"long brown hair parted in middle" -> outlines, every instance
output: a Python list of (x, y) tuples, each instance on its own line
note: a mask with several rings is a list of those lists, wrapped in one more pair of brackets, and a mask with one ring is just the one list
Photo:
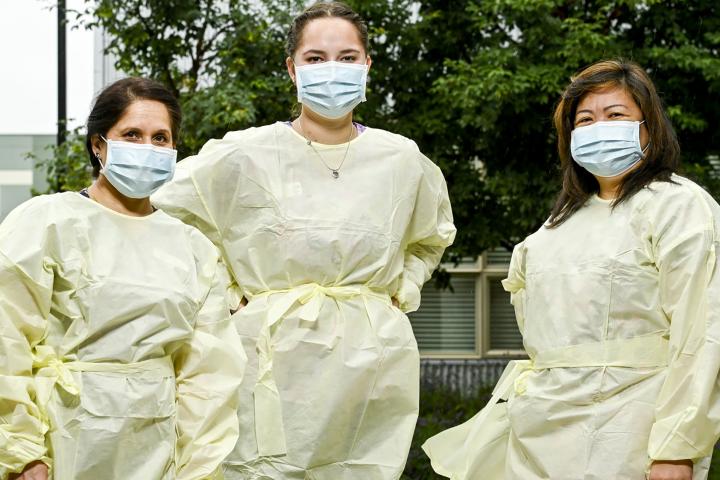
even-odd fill
[(573, 160), (570, 150), (571, 138), (577, 106), (586, 94), (609, 88), (623, 88), (632, 97), (642, 112), (648, 132), (649, 146), (639, 166), (624, 177), (612, 206), (617, 206), (654, 181), (671, 181), (671, 176), (680, 166), (680, 148), (674, 131), (652, 81), (643, 69), (636, 63), (620, 59), (599, 61), (586, 68), (573, 78), (563, 94), (555, 110), (553, 119), (558, 138), (558, 151), (561, 163), (562, 187), (552, 211), (547, 225), (549, 229), (559, 226), (583, 206), (592, 194), (598, 192), (599, 185), (595, 177)]

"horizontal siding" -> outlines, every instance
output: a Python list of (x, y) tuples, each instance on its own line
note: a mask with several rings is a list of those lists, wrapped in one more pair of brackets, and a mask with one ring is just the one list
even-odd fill
[(514, 309), (510, 302), (510, 294), (503, 289), (500, 278), (491, 278), (489, 287), (490, 297), (490, 350), (510, 350), (523, 348), (522, 338), (517, 325)]
[(436, 288), (432, 281), (426, 284), (422, 291), (422, 301), (419, 310), (409, 315), (411, 322), (421, 352), (434, 351), (447, 351), (473, 353), (476, 349), (475, 341), (476, 335), (475, 275), (453, 275), (451, 279), (452, 290)]

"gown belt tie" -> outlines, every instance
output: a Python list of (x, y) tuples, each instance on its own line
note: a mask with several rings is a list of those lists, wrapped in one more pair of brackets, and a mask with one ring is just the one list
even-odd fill
[(283, 295), (270, 305), (257, 342), (258, 364), (258, 378), (254, 388), (255, 430), (259, 456), (285, 455), (287, 451), (282, 416), (281, 403), (277, 386), (273, 376), (273, 353), (272, 336), (284, 317), (295, 305), (299, 305), (297, 313), (301, 320), (313, 323), (318, 319), (324, 300), (328, 297), (338, 300), (359, 297), (373, 297), (390, 304), (390, 297), (388, 293), (375, 290), (362, 285), (334, 286), (324, 286), (314, 283), (308, 283), (289, 289), (265, 291), (251, 296), (251, 301), (259, 297)]
[(174, 367), (170, 356), (160, 357), (138, 362), (128, 363), (69, 361), (60, 358), (53, 347), (45, 345), (37, 345), (33, 357), (33, 367), (37, 393), (38, 404), (43, 414), (47, 416), (46, 408), (56, 384), (76, 398), (81, 392), (81, 386), (73, 376), (73, 372), (111, 372), (129, 376), (137, 374), (155, 372), (163, 376), (175, 376)]
[(592, 368), (613, 367), (636, 368), (661, 368), (668, 365), (669, 355), (669, 342), (664, 331), (654, 334), (625, 339), (614, 339), (591, 343), (571, 345), (539, 352), (529, 360), (516, 360), (509, 362), (494, 390), (490, 401), (488, 405), (495, 404), (502, 399), (507, 400), (513, 392), (517, 394), (523, 394), (526, 390), (525, 380), (532, 372), (554, 368)]
[(509, 362), (497, 383), (487, 404), (477, 415), (473, 423), (473, 429), (467, 438), (477, 438), (476, 430), (486, 428), (488, 421), (492, 421), (493, 407), (502, 400), (508, 400), (513, 394), (520, 395), (525, 394), (527, 377), (537, 371), (554, 368), (591, 368), (614, 367), (637, 368), (660, 368), (668, 365), (669, 347), (668, 341), (663, 332), (627, 339), (617, 339), (600, 342), (572, 345), (539, 352), (529, 360), (514, 360)]

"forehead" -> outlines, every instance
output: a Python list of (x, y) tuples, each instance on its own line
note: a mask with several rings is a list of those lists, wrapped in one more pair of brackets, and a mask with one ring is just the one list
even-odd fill
[(159, 101), (143, 99), (139, 99), (131, 103), (114, 126), (114, 128), (124, 128), (128, 127), (171, 130), (171, 121), (169, 113), (166, 106)]
[(633, 98), (627, 90), (621, 86), (609, 86), (604, 88), (586, 93), (579, 101), (576, 110), (602, 108), (609, 105), (624, 105), (630, 108), (639, 108)]
[(306, 24), (302, 32), (298, 48), (301, 54), (303, 50), (311, 49), (354, 48), (364, 51), (364, 47), (358, 29), (349, 21), (341, 18), (333, 17), (325, 17), (312, 20)]

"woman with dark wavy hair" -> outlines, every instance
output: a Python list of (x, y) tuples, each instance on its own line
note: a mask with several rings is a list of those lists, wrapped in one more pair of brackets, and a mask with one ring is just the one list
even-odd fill
[(497, 386), (491, 403), (470, 421), (430, 439), (425, 446), (437, 472), (454, 479), (532, 479), (705, 480), (709, 458), (720, 433), (720, 281), (716, 253), (720, 231), (720, 207), (709, 194), (693, 182), (678, 175), (680, 151), (676, 137), (651, 80), (639, 65), (624, 61), (601, 61), (579, 72), (563, 94), (554, 114), (563, 181), (561, 191), (547, 223), (515, 248), (505, 288), (510, 292), (530, 361), (512, 363)]

